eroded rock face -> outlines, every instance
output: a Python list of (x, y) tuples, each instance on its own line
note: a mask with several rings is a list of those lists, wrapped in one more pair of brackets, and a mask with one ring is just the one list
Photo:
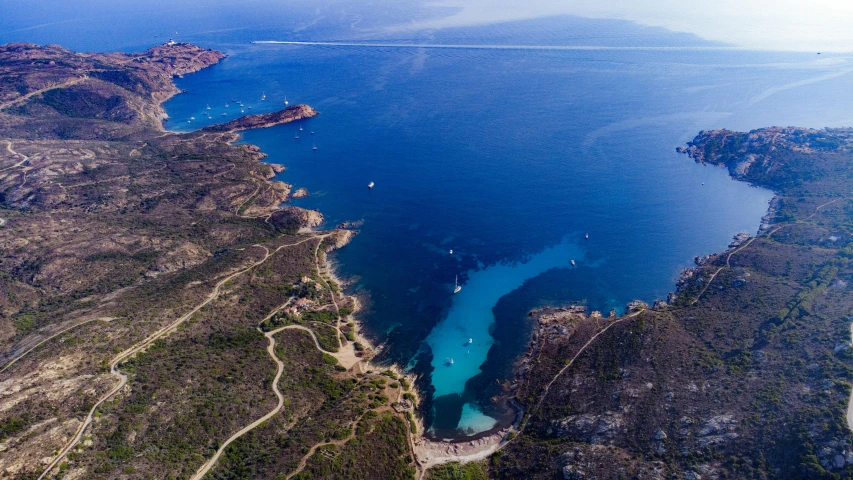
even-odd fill
[(210, 252), (190, 242), (185, 242), (178, 248), (169, 252), (158, 260), (156, 264), (155, 270), (160, 273), (178, 271), (201, 263), (211, 256)]
[(313, 228), (319, 226), (324, 220), (322, 214), (315, 210), (310, 210), (292, 206), (286, 206), (272, 213), (269, 219), (270, 224), (282, 230), (290, 230), (295, 231), (301, 228)]
[(335, 230), (331, 238), (334, 242), (332, 246), (327, 250), (331, 250), (341, 248), (349, 243), (354, 236), (355, 236), (356, 232), (349, 230)]
[(569, 437), (593, 444), (600, 444), (612, 441), (617, 435), (625, 431), (623, 414), (612, 412), (606, 412), (600, 415), (588, 414), (583, 414), (570, 416), (560, 420), (552, 422), (552, 426), (548, 430), (561, 437)]
[(738, 437), (738, 434), (734, 431), (738, 423), (731, 414), (724, 414), (712, 417), (704, 423), (697, 433), (698, 442), (701, 447), (724, 442)]
[(291, 198), (297, 199), (307, 197), (309, 194), (306, 188), (300, 188), (296, 190), (291, 194)]

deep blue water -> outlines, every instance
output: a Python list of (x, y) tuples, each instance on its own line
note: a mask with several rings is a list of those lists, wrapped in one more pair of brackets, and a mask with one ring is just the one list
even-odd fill
[[(723, 250), (737, 231), (755, 232), (772, 193), (730, 179), (725, 170), (700, 166), (673, 151), (701, 130), (724, 127), (743, 130), (770, 125), (835, 126), (853, 124), (853, 93), (849, 88), (853, 60), (850, 56), (692, 49), (711, 45), (693, 37), (638, 27), (626, 22), (564, 18), (429, 33), (429, 37), (384, 39), (390, 42), (538, 45), (678, 46), (673, 49), (531, 50), (255, 45), (250, 40), (352, 40), (344, 27), (296, 31), (289, 25), (231, 32), (225, 19), (221, 30), (182, 38), (228, 52), (223, 63), (178, 81), (186, 92), (167, 103), (169, 129), (187, 130), (238, 115), (240, 99), (248, 114), (282, 108), (282, 100), (313, 105), (322, 115), (298, 125), (246, 132), (243, 141), (261, 146), (269, 161), (287, 166), (279, 179), (309, 190), (312, 196), (293, 203), (322, 211), (331, 227), (342, 221), (364, 220), (357, 239), (334, 256), (354, 292), (363, 295), (368, 305), (362, 316), (368, 334), (387, 347), (382, 357), (422, 373), (421, 387), (428, 393), (427, 420), (437, 438), (465, 436), (512, 419), (503, 403), (490, 401), (529, 337), (526, 311), (539, 305), (581, 302), (605, 313), (637, 298), (650, 302), (671, 292), (680, 270), (691, 265), (693, 257)], [(155, 41), (147, 32), (117, 40), (116, 48), (141, 48)], [(61, 29), (50, 42), (82, 42)], [(457, 274), (463, 291), (451, 294)], [(209, 103), (213, 121), (202, 120)], [(25, 31), (0, 39), (23, 39)]]

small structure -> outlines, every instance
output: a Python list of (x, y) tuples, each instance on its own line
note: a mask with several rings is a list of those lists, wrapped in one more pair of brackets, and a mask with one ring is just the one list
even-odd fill
[(302, 309), (309, 308), (312, 304), (311, 300), (304, 298), (296, 299), (295, 306), (298, 309)]

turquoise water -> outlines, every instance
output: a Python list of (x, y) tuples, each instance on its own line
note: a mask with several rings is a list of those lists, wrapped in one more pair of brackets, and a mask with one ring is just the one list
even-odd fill
[[(364, 220), (357, 239), (334, 256), (342, 273), (351, 279), (351, 291), (366, 301), (362, 317), (369, 336), (387, 346), (380, 360), (395, 361), (420, 375), (419, 386), (426, 396), (423, 412), (435, 438), (464, 437), (504, 425), (514, 418), (498, 389), (528, 341), (530, 329), (526, 314), (534, 306), (579, 302), (605, 313), (637, 298), (650, 302), (670, 292), (681, 269), (691, 265), (694, 256), (721, 251), (738, 231), (755, 232), (772, 193), (731, 179), (725, 170), (700, 166), (673, 151), (703, 129), (724, 127), (743, 130), (770, 125), (836, 126), (853, 124), (853, 92), (849, 88), (853, 62), (849, 56), (700, 49), (714, 45), (697, 38), (622, 22), (565, 18), (431, 32), (410, 38), (372, 36), (373, 43), (627, 46), (631, 49), (529, 50), (250, 44), (254, 40), (337, 40), (347, 43), (364, 36), (341, 17), (328, 16), (319, 27), (305, 27), (298, 7), (294, 18), (275, 26), (267, 22), (256, 29), (229, 29), (256, 19), (273, 4), (260, 1), (260, 12), (247, 10), (232, 18), (194, 10), (183, 20), (195, 30), (178, 38), (225, 50), (229, 55), (221, 64), (177, 81), (186, 92), (166, 103), (169, 129), (186, 130), (238, 116), (241, 100), (246, 114), (283, 108), (282, 100), (313, 105), (321, 115), (302, 124), (245, 132), (242, 141), (259, 145), (271, 161), (288, 167), (278, 178), (312, 193), (294, 204), (322, 210), (330, 227), (342, 221)], [(56, 25), (49, 31), (7, 29), (0, 39), (63, 43), (76, 49), (144, 48), (176, 28), (170, 16), (111, 35), (134, 16), (129, 14), (92, 27), (105, 35), (79, 35), (74, 22)], [(423, 14), (414, 7), (392, 12), (397, 20)], [(452, 294), (456, 275), (463, 289)], [(210, 104), (213, 120), (202, 119)], [(243, 8), (223, 5), (218, 12)]]
[[(460, 395), (464, 392), (465, 382), (479, 373), (482, 365), (493, 342), (490, 330), (495, 321), (492, 309), (502, 297), (516, 290), (527, 280), (534, 278), (550, 269), (569, 269), (571, 259), (582, 262), (583, 252), (577, 245), (564, 241), (513, 265), (501, 263), (469, 272), (463, 290), (453, 296), (450, 308), (447, 314), (432, 330), (426, 341), (433, 355), (432, 366), (437, 373), (433, 375), (432, 384), (435, 388), (434, 395), (439, 396), (454, 394)], [(447, 359), (455, 360), (451, 365)]]

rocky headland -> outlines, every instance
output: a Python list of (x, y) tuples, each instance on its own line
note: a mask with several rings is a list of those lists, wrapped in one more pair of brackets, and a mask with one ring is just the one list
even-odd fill
[(214, 133), (223, 132), (233, 132), (251, 129), (265, 128), (310, 118), (318, 115), (318, 112), (308, 105), (301, 104), (291, 106), (279, 111), (261, 114), (247, 115), (225, 123), (209, 126), (202, 129), (203, 132), (210, 132)]
[(529, 353), (520, 360), (512, 390), (524, 416), (516, 434), (509, 435), (484, 469), (492, 478), (569, 479), (597, 478), (690, 479), (754, 478), (847, 478), (853, 470), (853, 436), (846, 416), (851, 398), (849, 379), (853, 366), (850, 343), (852, 300), (848, 278), (853, 276), (853, 222), (849, 187), (853, 182), (853, 128), (821, 129), (774, 127), (747, 132), (705, 131), (679, 150), (700, 163), (726, 167), (733, 177), (772, 190), (777, 194), (758, 234), (737, 234), (726, 251), (696, 259), (696, 266), (684, 272), (674, 293), (650, 307), (634, 301), (623, 316), (587, 315), (582, 307), (546, 308), (530, 313), (535, 325)]

